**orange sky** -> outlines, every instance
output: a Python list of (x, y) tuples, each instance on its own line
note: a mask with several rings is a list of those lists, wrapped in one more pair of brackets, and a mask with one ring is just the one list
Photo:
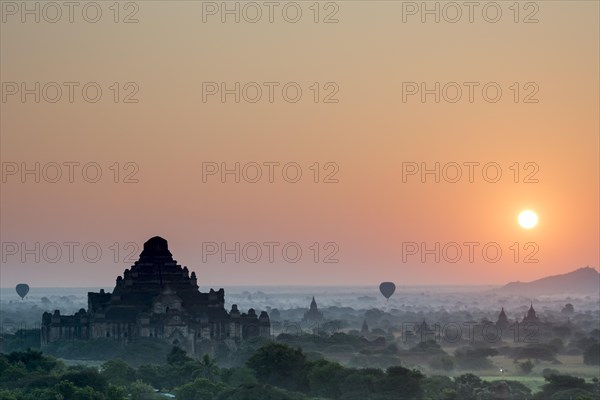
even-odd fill
[[(11, 166), (71, 162), (99, 164), (103, 174), (99, 183), (87, 183), (76, 168), (75, 183), (22, 180), (18, 174), (5, 176), (0, 195), (3, 252), (0, 287), (26, 282), (34, 286), (108, 286), (127, 266), (128, 241), (140, 245), (154, 234), (166, 237), (177, 261), (195, 271), (202, 285), (286, 284), (371, 284), (390, 279), (399, 284), (484, 284), (531, 279), (599, 264), (599, 4), (591, 1), (538, 2), (537, 23), (515, 23), (509, 2), (502, 2), (502, 19), (490, 24), (476, 10), (473, 21), (420, 23), (420, 14), (402, 22), (402, 2), (338, 2), (337, 23), (314, 23), (311, 2), (299, 2), (304, 14), (299, 23), (288, 23), (276, 11), (273, 22), (220, 22), (219, 15), (203, 18), (201, 2), (179, 1), (138, 1), (137, 23), (115, 23), (108, 3), (101, 2), (104, 16), (97, 24), (88, 23), (75, 11), (73, 22), (20, 21), (19, 11), (3, 10), (0, 61), (4, 100), (1, 104), (1, 155), (4, 171)], [(287, 183), (277, 168), (274, 182), (222, 182), (213, 175), (203, 184), (202, 171), (204, 163), (299, 163), (303, 174), (299, 183)], [(276, 89), (274, 102), (220, 101), (218, 94), (203, 102), (203, 82), (260, 83), (266, 97), (266, 82), (297, 82), (304, 92), (298, 103), (287, 103)], [(423, 182), (415, 175), (402, 182), (403, 163), (426, 163), (431, 169), (435, 163), (498, 163), (503, 175), (498, 183), (485, 182), (478, 167), (473, 182)], [(272, 264), (265, 253), (257, 263), (221, 261), (220, 254), (203, 257), (203, 243), (245, 244), (255, 242), (298, 243), (304, 254), (300, 261), (291, 264), (278, 251)], [(446, 244), (452, 242), (498, 243), (504, 254), (498, 262), (488, 262), (478, 250), (472, 263), (466, 254), (457, 262), (421, 260), (420, 254), (403, 260), (403, 243)], [(455, 103), (411, 96), (403, 103), (403, 82), (460, 83), (464, 97)], [(57, 103), (8, 94), (12, 83), (59, 82), (65, 91)], [(103, 90), (102, 100), (92, 104), (83, 100), (79, 88), (70, 104), (63, 82), (96, 82)], [(39, 252), (40, 262), (25, 253), (37, 243), (51, 252), (51, 243), (80, 242), (72, 260)], [(515, 221), (522, 209), (535, 209), (541, 219), (535, 230), (522, 230)], [(112, 83), (120, 82), (120, 101), (130, 91), (125, 82), (137, 84), (136, 103), (113, 102)], [(504, 90), (497, 103), (483, 101), (480, 87), (494, 81)], [(85, 261), (81, 248), (86, 243), (97, 243), (104, 253), (97, 263)], [(526, 162), (538, 166), (537, 183), (523, 183)], [(523, 263), (528, 241), (536, 244), (538, 263)], [(538, 103), (524, 103), (527, 82), (536, 84)], [(336, 183), (323, 183), (328, 161), (337, 164)], [(137, 183), (123, 183), (127, 162), (135, 163)], [(468, 101), (465, 82), (479, 82), (473, 103)], [(337, 103), (321, 102), (331, 90), (325, 83), (335, 82)], [(336, 247), (338, 263), (324, 263), (322, 259)], [(312, 83), (320, 82), (319, 103), (313, 101)], [(320, 163), (319, 183), (313, 183), (313, 163)], [(521, 173), (516, 184), (511, 166), (517, 162)], [(119, 183), (114, 183), (113, 163), (119, 162)], [(516, 241), (521, 249), (516, 263), (511, 245)], [(520, 88), (517, 104), (513, 99), (515, 81)], [(318, 263), (314, 261), (314, 242), (319, 243)], [(322, 9), (320, 19), (337, 8)], [(121, 19), (134, 9), (120, 10)], [(115, 262), (114, 243), (121, 249)], [(520, 19), (533, 10), (521, 10)]]

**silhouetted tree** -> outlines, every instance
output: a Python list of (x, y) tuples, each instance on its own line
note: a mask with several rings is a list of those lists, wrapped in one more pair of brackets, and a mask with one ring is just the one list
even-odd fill
[(526, 360), (526, 361), (520, 363), (515, 361), (521, 373), (526, 375), (530, 374), (533, 369), (535, 364), (530, 360)]
[(300, 349), (293, 349), (285, 345), (272, 343), (257, 350), (255, 354), (248, 360), (247, 365), (253, 371), (260, 382), (266, 383), (288, 389), (306, 392), (308, 390), (307, 363), (306, 357)]
[(136, 380), (137, 375), (135, 369), (130, 366), (122, 360), (116, 359), (108, 361), (102, 365), (101, 370), (101, 375), (105, 378), (111, 383), (118, 386), (125, 386), (130, 384)]
[(561, 312), (566, 314), (570, 314), (574, 313), (574, 308), (573, 304), (569, 303), (567, 303), (563, 308), (561, 311)]
[(181, 364), (185, 363), (189, 361), (192, 361), (192, 358), (188, 357), (185, 351), (182, 349), (176, 346), (174, 346), (171, 350), (171, 351), (167, 357), (167, 363), (172, 365)]

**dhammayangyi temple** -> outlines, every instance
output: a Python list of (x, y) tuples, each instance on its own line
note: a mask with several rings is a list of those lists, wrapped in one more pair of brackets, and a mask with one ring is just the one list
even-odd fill
[(195, 272), (189, 273), (188, 268), (177, 264), (168, 248), (168, 242), (160, 237), (153, 237), (145, 243), (139, 258), (131, 268), (124, 271), (123, 276), (118, 276), (112, 294), (103, 290), (88, 293), (88, 310), (81, 309), (74, 315), (61, 315), (59, 310), (43, 313), (41, 335), (43, 345), (60, 340), (86, 340), (104, 338), (127, 341), (142, 337), (163, 339), (186, 350), (189, 354), (198, 355), (211, 351), (216, 342), (231, 339), (235, 342), (270, 335), (270, 318), (264, 310), (258, 317), (254, 309), (249, 309), (247, 313), (241, 313), (234, 304), (229, 312), (225, 308), (224, 289), (203, 293), (199, 291)]

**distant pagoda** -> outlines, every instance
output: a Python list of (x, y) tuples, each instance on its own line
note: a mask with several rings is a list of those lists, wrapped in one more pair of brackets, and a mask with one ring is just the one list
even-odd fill
[(537, 315), (532, 303), (531, 302), (530, 308), (523, 318), (522, 323), (534, 323), (539, 322), (539, 318)]
[(324, 317), (322, 312), (318, 310), (318, 307), (315, 299), (313, 295), (311, 304), (309, 309), (304, 315), (302, 322), (307, 323), (318, 323), (323, 321)]
[(511, 324), (510, 323), (503, 307), (502, 308), (497, 318), (496, 325), (500, 328), (504, 328), (509, 326)]
[(364, 320), (361, 329), (360, 334), (363, 335), (368, 335), (370, 332), (370, 330), (366, 320)]
[(81, 309), (74, 315), (67, 316), (61, 315), (59, 310), (42, 314), (42, 345), (59, 340), (110, 338), (117, 340), (130, 340), (142, 337), (160, 338), (185, 349), (188, 353), (200, 355), (216, 341), (228, 339), (242, 340), (254, 337), (270, 335), (270, 322), (268, 314), (264, 311), (258, 317), (254, 309), (249, 309), (247, 313), (241, 313), (235, 304), (229, 313), (224, 309), (224, 289), (202, 293), (199, 289), (195, 272), (189, 273), (188, 268), (177, 264), (168, 248), (168, 242), (160, 237), (153, 237), (146, 242), (138, 260), (133, 266), (116, 279), (116, 285), (112, 293), (98, 292), (88, 292), (88, 310)]

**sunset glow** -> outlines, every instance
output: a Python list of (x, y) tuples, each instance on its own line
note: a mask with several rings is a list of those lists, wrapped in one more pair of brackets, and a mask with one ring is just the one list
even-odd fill
[(0, 0), (0, 399), (189, 400), (427, 400), (474, 399), (483, 400), (600, 399), (600, 0), (423, 1), (365, 0), (248, 1), (142, 0), (106, 1)]
[[(3, 254), (2, 285), (13, 286), (26, 280), (33, 285), (90, 286), (113, 283), (114, 276), (130, 266), (147, 237), (168, 237), (181, 263), (194, 270), (205, 284), (376, 284), (396, 278), (407, 284), (478, 284), (535, 279), (547, 273), (563, 273), (581, 265), (598, 266), (599, 219), (598, 198), (599, 63), (598, 2), (580, 2), (577, 7), (549, 0), (536, 15), (541, 23), (514, 23), (534, 11), (522, 9), (516, 16), (513, 2), (502, 2), (502, 19), (435, 23), (433, 16), (403, 15), (405, 2), (343, 2), (335, 16), (340, 23), (315, 23), (314, 2), (301, 3), (303, 19), (295, 24), (284, 20), (236, 23), (233, 16), (209, 15), (202, 21), (202, 2), (144, 2), (134, 23), (115, 24), (110, 1), (100, 22), (23, 24), (18, 13), (3, 24), (1, 69), (6, 101), (2, 103), (0, 154), (4, 163), (1, 197)], [(518, 242), (520, 247), (533, 239), (539, 247), (537, 263), (523, 264), (523, 250), (516, 259), (509, 247)], [(498, 243), (503, 257), (495, 263), (488, 262), (481, 250), (488, 243)], [(454, 242), (461, 244), (462, 258), (444, 257), (443, 247)], [(553, 224), (535, 225), (533, 215), (518, 213), (530, 207)], [(302, 259), (290, 263), (294, 243), (299, 243)], [(471, 260), (463, 243), (479, 242)], [(39, 38), (58, 44), (55, 49), (42, 46)], [(326, 8), (318, 16), (324, 19), (336, 10)], [(278, 242), (270, 259), (269, 243)]]

